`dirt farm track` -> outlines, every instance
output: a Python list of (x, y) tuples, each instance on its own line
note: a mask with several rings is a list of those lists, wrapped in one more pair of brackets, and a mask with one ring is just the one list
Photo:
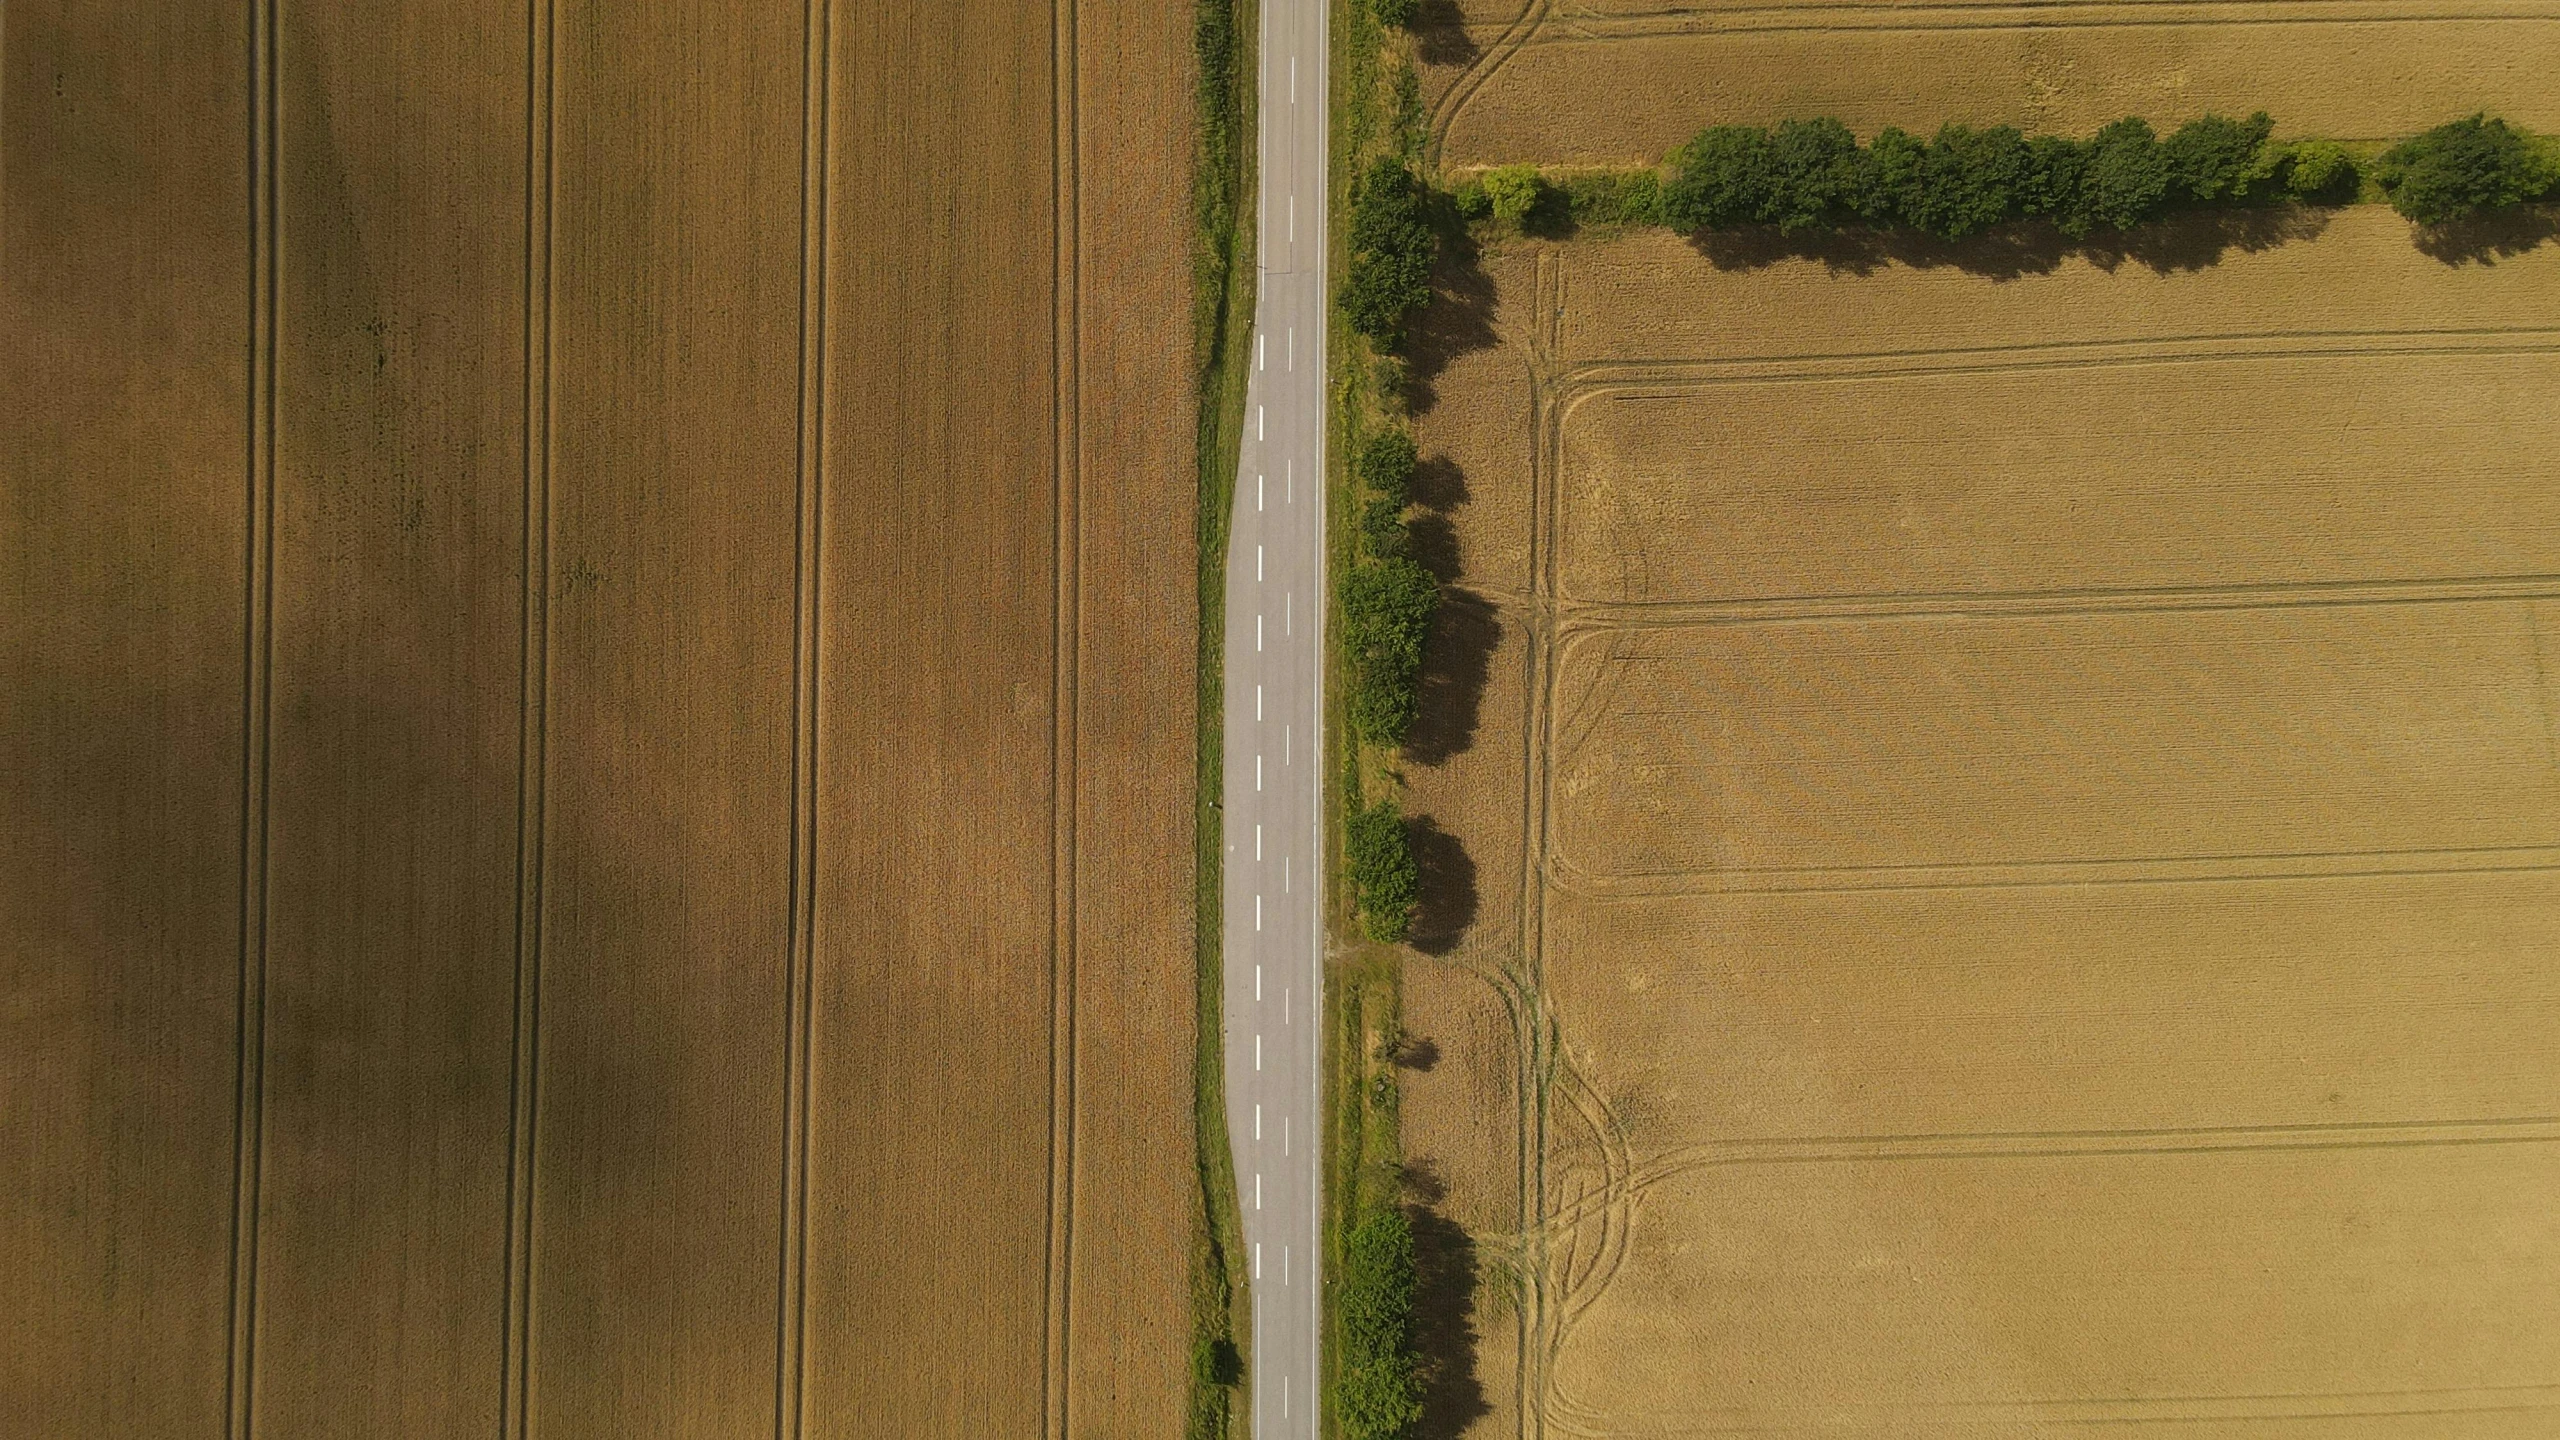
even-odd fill
[(28, 1436), (1119, 1436), (1178, 1432), (1186, 1396), (1191, 1215), (1193, 478), (1188, 288), (1189, 8), (1122, 0), (930, 5), (198, 0), (94, 8), (33, 0), (0, 16), (0, 1187), (0, 1428)]

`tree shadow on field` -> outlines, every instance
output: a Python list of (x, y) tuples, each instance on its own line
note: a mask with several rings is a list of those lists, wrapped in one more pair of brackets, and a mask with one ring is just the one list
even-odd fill
[(1475, 1369), (1478, 1334), (1474, 1317), (1478, 1286), (1476, 1249), (1463, 1227), (1426, 1205), (1408, 1205), (1416, 1252), (1415, 1343), (1422, 1360), (1423, 1381), (1422, 1416), (1412, 1432), (1417, 1440), (1453, 1440), (1491, 1411)]
[(1456, 0), (1421, 0), (1410, 26), (1416, 45), (1417, 58), (1427, 66), (1464, 66), (1472, 63), (1482, 51), (1466, 28), (1465, 17)]
[(1472, 497), (1471, 489), (1462, 470), (1448, 456), (1435, 454), (1421, 458), (1418, 462), (1411, 483), (1411, 495), (1416, 503), (1431, 510), (1449, 512), (1467, 503)]
[(2421, 252), (2451, 267), (2467, 264), (2489, 265), (2524, 254), (2560, 238), (2560, 206), (2538, 205), (2485, 214), (2439, 226), (2413, 226), (2413, 241)]
[(2257, 253), (2319, 236), (2335, 215), (2332, 207), (2282, 204), (2176, 213), (2128, 232), (2106, 232), (2076, 241), (2044, 222), (2022, 222), (1958, 240), (1946, 240), (1907, 230), (1876, 230), (1859, 227), (1788, 235), (1769, 225), (1692, 233), (1689, 243), (1720, 271), (1754, 271), (1788, 260), (1816, 260), (1837, 274), (1867, 276), (1895, 266), (1919, 269), (1951, 268), (2001, 281), (2051, 273), (2075, 255), (2106, 271), (2133, 263), (2162, 274), (2198, 271), (2219, 263), (2233, 253)]
[(1407, 820), (1408, 839), (1419, 873), (1419, 901), (1407, 939), (1414, 948), (1428, 955), (1443, 955), (1452, 950), (1476, 917), (1479, 902), (1475, 864), (1455, 836), (1444, 830), (1429, 816), (1414, 816)]
[(1437, 400), (1436, 380), (1455, 358), (1494, 346), (1499, 340), (1491, 322), (1496, 302), (1495, 287), (1483, 269), (1479, 249), (1453, 214), (1440, 220), (1441, 255), (1433, 275), (1433, 298), (1409, 320), (1401, 353), (1407, 365), (1403, 397), (1408, 413), (1419, 417), (1433, 408)]
[[(1483, 696), (1489, 681), (1491, 656), (1502, 640), (1502, 628), (1493, 605), (1483, 597), (1462, 588), (1444, 585), (1423, 653), (1415, 716), (1406, 738), (1405, 752), (1415, 763), (1434, 768), (1471, 749), (1479, 726)], [(1436, 537), (1448, 523), (1434, 515), (1413, 526), (1416, 559), (1430, 569), (1439, 546)]]

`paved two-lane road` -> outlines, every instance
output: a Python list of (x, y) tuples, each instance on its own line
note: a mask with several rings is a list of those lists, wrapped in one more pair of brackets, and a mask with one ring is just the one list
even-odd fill
[(1224, 843), (1224, 1030), (1228, 1112), (1251, 1278), (1253, 1434), (1260, 1440), (1317, 1435), (1320, 1159), (1321, 808), (1324, 569), (1326, 45), (1324, 0), (1262, 0), (1259, 94), (1258, 298), (1240, 468), (1226, 569)]

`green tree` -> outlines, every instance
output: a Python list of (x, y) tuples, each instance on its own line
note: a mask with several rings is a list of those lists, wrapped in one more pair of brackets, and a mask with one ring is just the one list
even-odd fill
[(1419, 0), (1370, 0), (1372, 13), (1382, 25), (1398, 28), (1405, 28), (1411, 26), (1419, 7)]
[(1851, 214), (1869, 225), (1881, 227), (1907, 222), (1909, 206), (1920, 186), (1927, 148), (1924, 142), (1897, 127), (1886, 127), (1850, 162), (1841, 199)]
[(2440, 224), (2532, 199), (2551, 189), (2555, 179), (2551, 164), (2537, 153), (2528, 136), (2498, 120), (2476, 115), (2437, 127), (2398, 144), (2378, 158), (2374, 174), (2396, 210), (2421, 224)]
[(1427, 194), (1421, 181), (1401, 159), (1381, 155), (1352, 186), (1348, 260), (1340, 301), (1353, 328), (1383, 348), (1400, 344), (1407, 316), (1430, 300), (1430, 273), (1437, 254), (1437, 239), (1427, 216)]
[(1353, 724), (1371, 743), (1400, 746), (1417, 712), (1419, 675), (1424, 644), (1438, 603), (1438, 583), (1428, 571), (1407, 558), (1389, 558), (1351, 566), (1340, 582), (1341, 636), (1349, 683), (1347, 704)]
[(2027, 155), (2019, 190), (2021, 214), (2050, 218), (2067, 236), (2085, 237), (2089, 229), (2085, 200), (2088, 148), (2080, 142), (2062, 136), (2038, 135), (2027, 140)]
[(2210, 113), (2184, 123), (2161, 144), (2168, 168), (2171, 197), (2188, 203), (2212, 204), (2243, 199), (2274, 125), (2267, 113), (2260, 110), (2244, 122)]
[(1917, 184), (1905, 201), (1903, 218), (1915, 227), (1943, 239), (1955, 239), (1981, 232), (2019, 213), (2022, 182), (2026, 179), (2029, 153), (2024, 136), (2013, 127), (2000, 126), (1978, 131), (1951, 123), (1941, 128), (1921, 160)]
[(1419, 873), (1401, 811), (1391, 798), (1370, 807), (1353, 810), (1345, 821), (1345, 854), (1352, 883), (1354, 903), (1361, 915), (1364, 931), (1374, 940), (1388, 944), (1404, 939), (1419, 901)]
[(1342, 1347), (1342, 1379), (1338, 1391), (1344, 1440), (1403, 1440), (1421, 1416), (1421, 1388), (1414, 1345), (1413, 1308), (1417, 1277), (1415, 1244), (1410, 1221), (1402, 1209), (1391, 1204), (1362, 1217), (1346, 1237), (1343, 1272), (1337, 1291)]
[(1774, 177), (1774, 160), (1769, 132), (1758, 126), (1722, 125), (1707, 128), (1673, 154), (1674, 175), (1663, 194), (1665, 217), (1674, 228), (1686, 231), (1729, 227), (1759, 220), (1769, 209)]
[(1859, 148), (1855, 136), (1837, 118), (1821, 117), (1782, 122), (1769, 139), (1769, 190), (1758, 218), (1792, 234), (1829, 223), (1857, 180)]
[(2103, 126), (2088, 143), (2081, 214), (2087, 225), (2079, 234), (2100, 226), (2129, 231), (2157, 215), (2166, 198), (2170, 182), (2169, 159), (2149, 124), (2138, 117), (2128, 117)]

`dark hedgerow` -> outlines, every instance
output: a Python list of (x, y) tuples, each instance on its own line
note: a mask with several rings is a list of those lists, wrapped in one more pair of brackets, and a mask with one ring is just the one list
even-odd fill
[(1419, 873), (1401, 812), (1392, 798), (1371, 807), (1353, 809), (1345, 821), (1345, 856), (1349, 869), (1354, 901), (1365, 931), (1372, 940), (1390, 944), (1405, 938), (1419, 899)]
[(2383, 154), (2376, 165), (2376, 177), (2396, 211), (2422, 224), (2433, 225), (2462, 220), (2485, 210), (2501, 208), (2541, 197), (2560, 181), (2552, 161), (2537, 150), (2528, 136), (2498, 120), (2476, 114), (2407, 139)]

